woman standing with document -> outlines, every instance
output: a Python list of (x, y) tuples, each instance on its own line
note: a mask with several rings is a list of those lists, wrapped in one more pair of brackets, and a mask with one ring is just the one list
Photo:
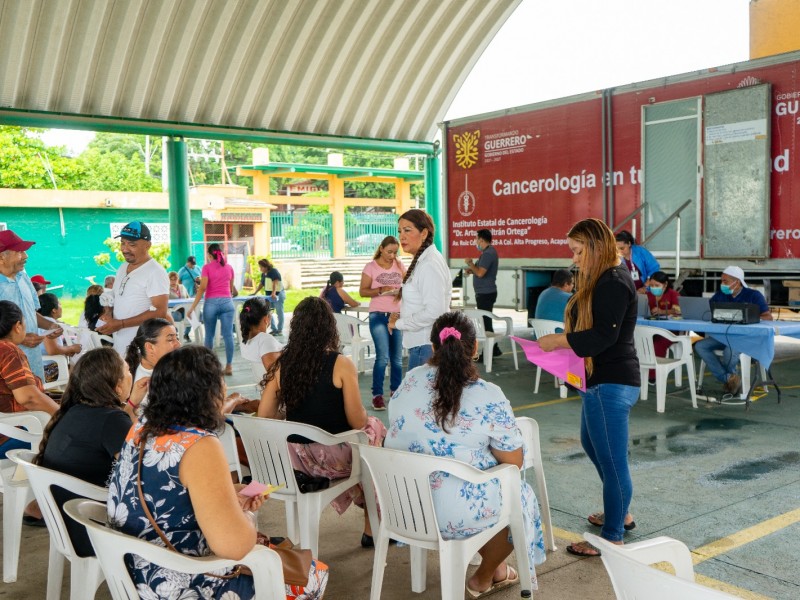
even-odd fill
[[(596, 219), (587, 219), (576, 223), (568, 233), (568, 245), (573, 254), (573, 262), (578, 266), (577, 291), (568, 303), (565, 315), (565, 333), (544, 336), (538, 340), (542, 350), (551, 351), (560, 348), (571, 348), (577, 355), (586, 358), (587, 390), (582, 392), (581, 437), (582, 446), (597, 470), (602, 482), (604, 512), (590, 515), (588, 519), (591, 524), (602, 527), (601, 536), (613, 543), (622, 544), (623, 533), (636, 527), (628, 511), (632, 495), (632, 484), (628, 462), (628, 432), (630, 411), (640, 395), (639, 366), (633, 339), (637, 313), (636, 291), (629, 271), (621, 261), (618, 254), (613, 233), (604, 222)], [(581, 556), (599, 556), (599, 551), (587, 542), (578, 542), (566, 547), (569, 553)]]

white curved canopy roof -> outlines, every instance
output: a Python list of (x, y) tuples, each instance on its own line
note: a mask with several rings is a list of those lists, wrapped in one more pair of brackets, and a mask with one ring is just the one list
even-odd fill
[(167, 124), (177, 132), (182, 125), (262, 132), (292, 132), (315, 135), (430, 142), (452, 99), (487, 44), (521, 0), (0, 0), (0, 122), (20, 124), (20, 119), (30, 117), (32, 125), (111, 129), (114, 123), (135, 123), (143, 131), (151, 125)]

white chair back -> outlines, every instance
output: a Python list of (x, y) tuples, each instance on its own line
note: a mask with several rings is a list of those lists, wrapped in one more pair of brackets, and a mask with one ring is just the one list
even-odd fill
[(49, 382), (42, 381), (43, 389), (48, 390), (59, 388), (64, 388), (68, 382), (69, 378), (69, 361), (65, 355), (43, 355), (42, 358), (43, 362), (54, 361), (57, 365), (58, 371), (58, 375), (56, 380)]
[(351, 315), (339, 314), (334, 314), (340, 339), (340, 343), (342, 347), (349, 346), (351, 350), (351, 358), (357, 366), (359, 372), (365, 372), (365, 354), (371, 350), (374, 354), (374, 345), (368, 332), (363, 332), (361, 327), (367, 325), (367, 323)]
[[(557, 330), (564, 331), (564, 322), (542, 319), (529, 319), (529, 323), (533, 330), (534, 337), (538, 339), (543, 336), (557, 333)], [(537, 370), (534, 389), (534, 394), (538, 394), (542, 370), (538, 365)], [(554, 376), (554, 387), (563, 386), (563, 382)], [(561, 396), (566, 398), (566, 387), (563, 387)]]
[[(411, 549), (412, 591), (419, 593), (425, 591), (426, 575), (425, 563), (428, 549), (438, 551), (440, 559), (442, 598), (446, 600), (461, 600), (465, 594), (465, 580), (467, 565), (475, 553), (503, 528), (510, 527), (514, 539), (524, 540), (519, 470), (511, 465), (500, 465), (484, 472), (462, 462), (445, 458), (370, 446), (361, 446), (361, 459), (366, 466), (363, 479), (367, 501), (375, 503), (371, 488), (373, 483), (382, 518), (377, 529), (370, 600), (376, 600), (380, 598), (389, 542), (390, 538), (409, 544)], [(497, 478), (501, 485), (503, 501), (496, 524), (468, 538), (444, 541), (440, 535), (429, 477), (434, 472), (444, 472), (473, 483), (484, 483)], [(514, 546), (523, 596), (530, 596), (531, 584), (527, 550), (524, 543)]]
[[(648, 387), (649, 371), (654, 369), (656, 377), (657, 412), (664, 413), (665, 407), (667, 380), (670, 372), (676, 372), (676, 383), (679, 383), (679, 375), (682, 368), (686, 367), (693, 407), (697, 407), (693, 355), (691, 341), (687, 336), (678, 336), (667, 330), (650, 326), (637, 325), (634, 330), (634, 342), (640, 366), (641, 392), (641, 400), (648, 400)], [(654, 339), (657, 335), (674, 343), (673, 348), (679, 346), (680, 350), (673, 353), (673, 358), (656, 356)]]
[(238, 480), (240, 483), (242, 479), (242, 468), (239, 459), (238, 451), (236, 443), (235, 431), (232, 425), (226, 422), (223, 431), (220, 435), (219, 438), (224, 450), (230, 472), (237, 472)]
[[(664, 536), (631, 544), (615, 545), (591, 533), (584, 533), (584, 538), (601, 551), (601, 558), (610, 578), (617, 598), (625, 600), (643, 598), (650, 600), (719, 600), (736, 598), (729, 594), (695, 583), (691, 555), (687, 547), (681, 542)], [(649, 566), (660, 562), (669, 562), (675, 570), (675, 575), (657, 569)]]
[[(1, 459), (0, 464), (0, 479), (2, 479), (3, 505), (3, 581), (7, 583), (17, 581), (23, 512), (25, 507), (34, 496), (26, 478), (15, 478), (16, 464), (9, 459)], [(42, 437), (43, 429), (50, 417), (46, 412), (28, 412), (0, 414), (0, 434), (31, 444), (31, 448), (38, 450)], [(24, 426), (28, 431), (19, 428)]]
[(71, 598), (92, 598), (104, 578), (99, 563), (95, 557), (79, 557), (75, 551), (59, 507), (52, 493), (52, 486), (56, 486), (79, 496), (99, 501), (106, 502), (109, 490), (91, 484), (72, 476), (37, 465), (32, 462), (37, 453), (27, 450), (13, 450), (8, 453), (9, 458), (24, 469), (48, 529), (51, 547), (49, 557), (47, 595), (47, 600), (57, 600), (61, 595), (64, 565), (64, 557), (71, 561)]
[(228, 416), (233, 421), (235, 429), (239, 432), (248, 460), (253, 479), (262, 483), (286, 486), (272, 493), (269, 497), (286, 502), (287, 536), (295, 543), (299, 543), (301, 547), (311, 549), (314, 556), (318, 556), (319, 521), (322, 510), (329, 501), (360, 482), (360, 467), (357, 448), (353, 445), (353, 464), (350, 477), (330, 482), (330, 488), (301, 494), (296, 481), (288, 449), (287, 436), (299, 435), (323, 444), (330, 445), (341, 443), (368, 443), (366, 432), (354, 430), (335, 435), (330, 434), (319, 428), (305, 424), (234, 414)]
[(241, 563), (252, 571), (255, 587), (255, 597), (261, 600), (284, 600), (286, 595), (280, 558), (274, 551), (258, 544), (241, 560), (220, 559), (214, 556), (196, 557), (185, 555), (147, 541), (113, 530), (106, 525), (107, 511), (105, 504), (89, 500), (71, 500), (64, 505), (66, 514), (86, 527), (106, 578), (113, 600), (137, 600), (141, 597), (131, 579), (124, 561), (125, 555), (134, 555), (165, 568), (193, 575), (231, 567)]
[[(476, 332), (476, 338), (483, 350), (483, 360), (486, 372), (488, 373), (492, 371), (494, 345), (498, 345), (501, 339), (514, 335), (513, 320), (509, 317), (501, 317), (489, 311), (477, 309), (464, 309), (463, 314), (472, 321), (474, 327)], [(492, 322), (496, 321), (504, 323), (504, 332), (497, 331), (487, 332), (485, 328), (484, 318), (489, 318)], [(519, 369), (516, 342), (511, 338), (511, 345), (515, 367), (516, 371)]]
[(537, 421), (529, 417), (517, 417), (516, 422), (521, 432), (526, 448), (524, 455), (523, 465), (521, 471), (523, 478), (525, 478), (529, 470), (533, 470), (535, 482), (535, 492), (540, 505), (546, 547), (552, 551), (556, 550), (555, 540), (552, 523), (549, 501), (544, 472), (540, 442), (539, 427)]

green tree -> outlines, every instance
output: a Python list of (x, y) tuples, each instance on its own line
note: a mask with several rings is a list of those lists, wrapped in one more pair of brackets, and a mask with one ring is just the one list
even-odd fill
[[(112, 238), (108, 238), (102, 243), (108, 248), (109, 252), (103, 252), (99, 253), (93, 257), (96, 264), (111, 272), (116, 272), (118, 268), (125, 260), (120, 250), (120, 240)], [(170, 246), (167, 244), (153, 244), (149, 251), (150, 256), (158, 262), (165, 270), (169, 270), (171, 264), (168, 259), (170, 252)], [(117, 263), (117, 266), (111, 264), (111, 256), (112, 252)]]
[[(58, 189), (79, 189), (79, 183), (83, 175), (83, 166), (64, 156), (66, 151), (64, 147), (48, 147), (39, 137), (44, 130), (6, 126), (0, 126), (0, 187), (28, 189), (53, 189), (53, 178)], [(52, 170), (52, 180), (49, 171)]]
[(81, 180), (81, 188), (91, 190), (154, 192), (161, 192), (162, 188), (160, 177), (148, 176), (145, 172), (143, 162), (139, 156), (127, 157), (119, 151), (103, 152), (96, 148), (86, 149), (77, 159), (84, 167), (85, 172)]

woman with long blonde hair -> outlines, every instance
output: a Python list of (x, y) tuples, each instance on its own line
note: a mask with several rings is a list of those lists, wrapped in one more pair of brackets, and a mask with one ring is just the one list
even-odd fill
[[(573, 261), (579, 268), (576, 284), (578, 290), (568, 303), (565, 314), (565, 333), (544, 336), (538, 340), (542, 349), (549, 352), (557, 348), (569, 348), (586, 359), (586, 392), (582, 392), (581, 435), (582, 446), (597, 470), (603, 486), (603, 512), (590, 515), (588, 519), (591, 524), (601, 527), (601, 536), (613, 543), (622, 544), (623, 534), (636, 526), (628, 511), (633, 491), (628, 460), (628, 431), (630, 410), (639, 397), (640, 387), (639, 365), (633, 339), (637, 310), (636, 290), (629, 271), (619, 258), (613, 233), (605, 223), (597, 219), (586, 219), (575, 224), (568, 234), (568, 245), (573, 254)], [(581, 556), (599, 556), (599, 551), (585, 541), (567, 546), (567, 552)]]

